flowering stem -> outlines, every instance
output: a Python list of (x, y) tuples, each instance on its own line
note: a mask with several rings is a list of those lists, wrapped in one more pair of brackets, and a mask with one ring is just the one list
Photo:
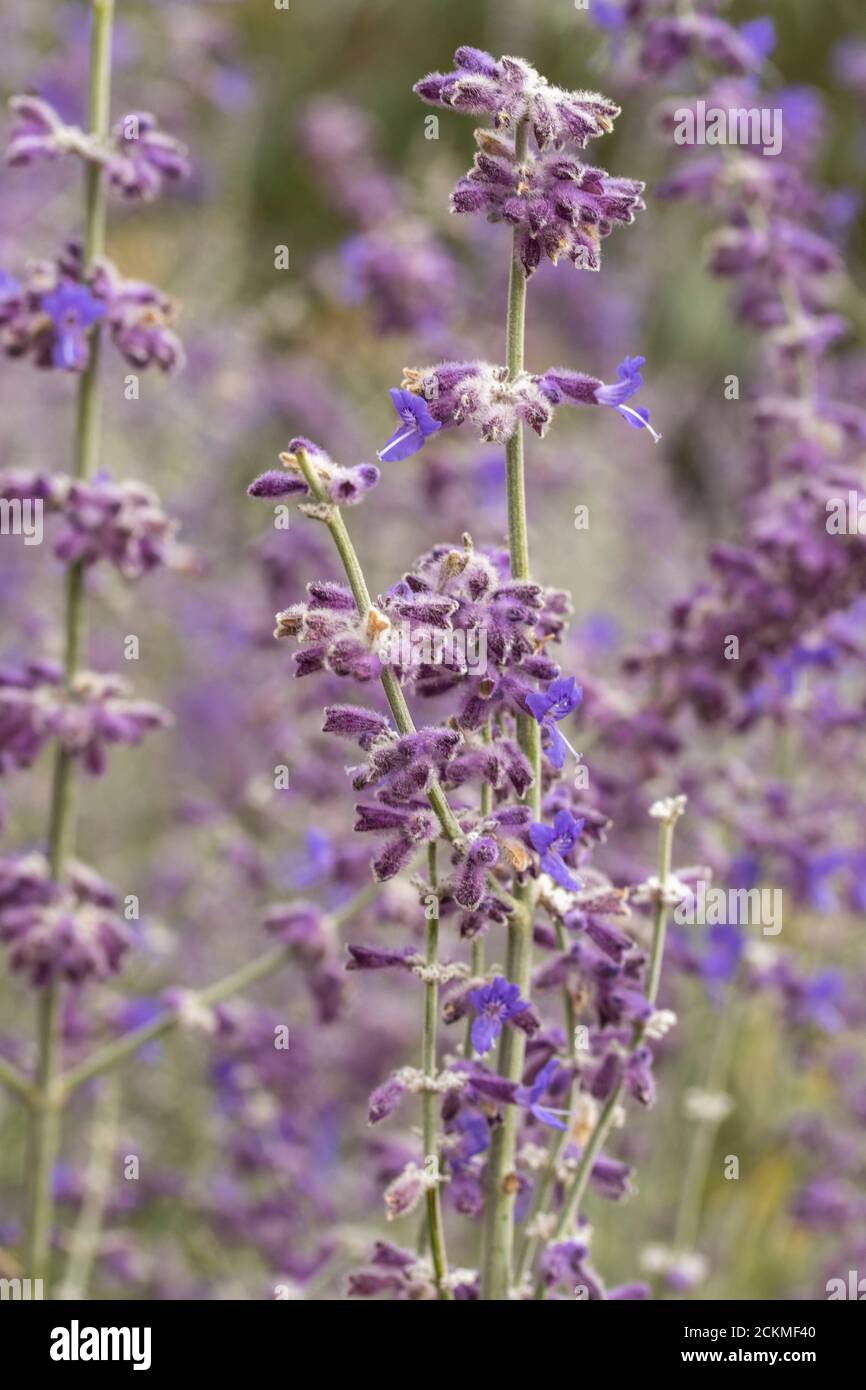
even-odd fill
[(58, 1302), (85, 1299), (99, 1247), (100, 1237), (111, 1185), (112, 1166), (117, 1140), (121, 1093), (119, 1076), (111, 1075), (106, 1080), (99, 1096), (91, 1136), (91, 1157), (84, 1181), (84, 1190), (80, 1216), (70, 1240), (68, 1265), (57, 1293)]
[[(551, 1239), (557, 1241), (564, 1239), (574, 1228), (594, 1164), (606, 1141), (622, 1099), (626, 1084), (622, 1077), (601, 1109), (592, 1132), (584, 1147), (577, 1167), (565, 1195), (565, 1200)], [(663, 821), (660, 828), (659, 871), (659, 894), (655, 910), (647, 989), (647, 1000), (653, 1007), (656, 1002), (665, 942), (668, 908), (666, 893), (670, 874), (675, 817)], [(637, 1023), (634, 1027), (630, 1051), (634, 1052), (642, 1044), (645, 1033), (645, 1023)], [(540, 1279), (536, 1286), (535, 1299), (543, 1299), (545, 1295), (545, 1283)]]
[[(483, 934), (479, 933), (472, 939), (470, 954), (470, 973), (473, 980), (483, 975), (485, 950)], [(480, 801), (482, 821), (490, 817), (493, 806), (493, 789), (491, 784), (486, 781), (482, 783)], [(467, 1018), (463, 1052), (464, 1057), (470, 1059), (476, 1056), (471, 1037), (472, 1021), (471, 1016)], [(484, 743), (489, 745), (493, 739), (491, 721), (488, 719), (484, 726), (482, 735)]]
[[(505, 1106), (501, 1126), (494, 1132), (490, 1150), (481, 1255), (481, 1300), (500, 1301), (509, 1298), (514, 1244), (514, 1213), (517, 1183), (514, 1169), (518, 1114), (517, 1106)], [(527, 579), (530, 571), (522, 424), (520, 420), (506, 447), (506, 469), (510, 562), (512, 578)], [(509, 923), (506, 962), (507, 980), (518, 985), (522, 998), (529, 1000), (532, 957), (532, 913), (534, 902), (534, 885), (528, 883), (517, 892), (526, 910)], [(518, 255), (518, 233), (515, 229), (512, 245), (506, 331), (508, 380), (514, 380), (524, 368), (526, 277)], [(540, 727), (530, 716), (520, 715), (517, 721), (518, 741), (534, 773), (529, 799), (535, 821), (541, 818)], [(501, 1038), (497, 1071), (512, 1081), (520, 1083), (524, 1066), (525, 1036), (520, 1029), (505, 1028)], [(529, 126), (526, 118), (518, 122), (515, 135), (515, 156), (518, 167), (525, 161), (528, 148)]]
[[(313, 464), (304, 449), (298, 449), (296, 456), (311, 494), (322, 506), (327, 508), (326, 523), (343, 565), (359, 614), (364, 618), (372, 607), (370, 595), (359, 559), (339, 508), (330, 501)], [(417, 732), (399, 682), (390, 667), (382, 666), (381, 682), (399, 732), (404, 735)], [(447, 839), (453, 843), (463, 840), (462, 832), (439, 782), (434, 779), (428, 792), (428, 797)]]
[[(62, 993), (59, 983), (48, 984), (39, 1006), (37, 1085), (40, 1103), (34, 1107), (30, 1138), (30, 1176), (25, 1265), (28, 1277), (42, 1278), (48, 1288), (48, 1266), (53, 1209), (52, 1175), (60, 1142), (61, 1102), (55, 1086), (60, 1065)], [(107, 137), (110, 117), (111, 49), (114, 0), (92, 0), (92, 24), (89, 81), (89, 132), (101, 141)], [(48, 838), (49, 859), (53, 881), (60, 882), (74, 845), (76, 817), (72, 755), (58, 745), (55, 756)], [(79, 479), (90, 477), (96, 468), (99, 445), (99, 325), (92, 327), (89, 357), (79, 385), (75, 441), (74, 474)], [(84, 632), (84, 573), (82, 564), (74, 564), (67, 574), (65, 602), (65, 686), (69, 689), (78, 671)], [(105, 190), (102, 164), (90, 160), (85, 175), (84, 252), (86, 268), (103, 252), (105, 239)]]
[[(674, 1230), (673, 1247), (676, 1252), (691, 1251), (696, 1248), (700, 1225), (702, 1207), (709, 1169), (716, 1137), (724, 1117), (716, 1119), (697, 1119), (687, 1161)], [(702, 1088), (711, 1094), (724, 1093), (734, 1052), (739, 1016), (734, 987), (729, 992), (727, 1003), (723, 1009), (714, 1040), (707, 1074)]]
[[(427, 846), (431, 902), (427, 909), (426, 963), (432, 972), (425, 985), (425, 1004), (422, 1055), (422, 1071), (425, 1077), (435, 1077), (437, 1068), (436, 1041), (439, 989), (434, 972), (438, 962), (439, 906), (436, 890), (438, 881), (436, 843)], [(444, 1301), (453, 1301), (453, 1291), (447, 1286), (448, 1267), (441, 1204), (440, 1186), (438, 1182), (425, 1193), (431, 1254), (439, 1297)], [(435, 1092), (424, 1090), (422, 1097), (423, 1163), (426, 1172), (432, 1161), (433, 1174), (439, 1174), (440, 1153), (437, 1136), (437, 1096)]]
[(20, 1099), (28, 1104), (32, 1102), (35, 1095), (34, 1088), (23, 1073), (13, 1064), (0, 1056), (0, 1081)]
[[(97, 1050), (75, 1068), (60, 1078), (59, 1089), (64, 1100), (76, 1088), (135, 1054), (142, 1046), (162, 1036), (181, 1023), (181, 1015), (177, 1010), (167, 1009), (163, 1014)], [(194, 993), (194, 1000), (204, 1007), (211, 1007), (242, 991), (279, 970), (291, 960), (292, 947), (282, 945), (260, 955), (227, 976)], [(333, 929), (337, 930), (358, 912), (375, 900), (381, 892), (381, 884), (369, 883), (341, 908), (332, 913), (329, 919)]]

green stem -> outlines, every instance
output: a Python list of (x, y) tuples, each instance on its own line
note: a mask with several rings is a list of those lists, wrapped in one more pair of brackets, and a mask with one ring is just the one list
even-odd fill
[[(75, 1068), (60, 1078), (60, 1090), (64, 1099), (76, 1088), (134, 1055), (141, 1047), (165, 1035), (182, 1021), (178, 1010), (167, 1010), (158, 1017), (97, 1050)], [(292, 947), (279, 946), (258, 956), (227, 976), (192, 994), (203, 1007), (211, 1007), (245, 990), (284, 967), (292, 957)], [(336, 931), (358, 912), (375, 900), (381, 892), (382, 884), (372, 883), (367, 885), (342, 908), (332, 913), (329, 920)]]
[[(706, 1185), (715, 1142), (722, 1120), (694, 1120), (695, 1129), (689, 1151), (674, 1230), (673, 1248), (677, 1251), (691, 1251), (696, 1248)], [(723, 1092), (727, 1084), (736, 1039), (739, 1016), (735, 994), (735, 982), (732, 983), (727, 1002), (722, 1012), (714, 1038), (711, 1056), (703, 1088), (710, 1093)]]
[(13, 1064), (0, 1056), (0, 1081), (21, 1100), (28, 1104), (33, 1103), (36, 1094), (33, 1086), (22, 1072)]
[[(607, 1139), (625, 1090), (624, 1080), (620, 1080), (601, 1109), (592, 1132), (583, 1150), (576, 1170), (567, 1189), (564, 1202), (552, 1237), (553, 1242), (565, 1239), (574, 1228), (595, 1162)], [(660, 892), (654, 917), (653, 933), (648, 974), (647, 999), (654, 1007), (657, 997), (665, 942), (668, 907), (664, 893), (670, 874), (675, 818), (662, 822), (660, 833), (659, 868)], [(630, 1051), (634, 1053), (643, 1043), (646, 1025), (639, 1023), (634, 1026)], [(545, 1299), (545, 1284), (540, 1278), (536, 1286), (535, 1299)]]
[[(441, 1204), (440, 1187), (438, 1183), (425, 1193), (430, 1249), (439, 1297), (442, 1301), (454, 1301), (453, 1291), (447, 1285), (448, 1267)], [(439, 990), (436, 978), (431, 978), (425, 983), (425, 1003), (422, 1054), (422, 1072), (425, 1077), (435, 1077), (437, 1069), (436, 1040)], [(439, 911), (436, 890), (438, 882), (436, 843), (428, 846), (429, 881), (432, 891), (427, 919), (426, 964), (434, 970), (438, 964)], [(422, 1122), (424, 1167), (432, 1160), (434, 1170), (438, 1175), (441, 1156), (437, 1135), (437, 1094), (426, 1090), (422, 1094)]]
[[(484, 1301), (504, 1301), (510, 1297), (514, 1240), (514, 1214), (518, 1178), (514, 1169), (519, 1112), (516, 1106), (504, 1106), (502, 1122), (492, 1137), (488, 1166), (484, 1221), (482, 1232), (480, 1297)], [(522, 421), (506, 445), (506, 472), (510, 562), (512, 578), (527, 579), (530, 572)], [(525, 911), (509, 922), (506, 967), (508, 980), (518, 985), (523, 998), (529, 1000), (532, 963), (532, 919), (535, 897), (534, 885), (529, 881), (516, 891)], [(518, 236), (516, 230), (512, 242), (506, 332), (508, 380), (514, 380), (524, 368), (526, 278), (518, 254)], [(528, 797), (535, 821), (541, 818), (540, 728), (534, 719), (521, 715), (517, 721), (518, 741), (532, 768), (533, 782)], [(526, 1039), (521, 1029), (505, 1028), (502, 1034), (498, 1057), (498, 1073), (517, 1083), (522, 1079)], [(515, 135), (515, 155), (518, 166), (526, 160), (530, 125), (525, 118), (518, 123)]]
[[(61, 1062), (62, 989), (57, 982), (47, 985), (39, 1007), (37, 1085), (40, 1103), (34, 1107), (30, 1135), (30, 1177), (25, 1262), (27, 1276), (42, 1278), (48, 1290), (51, 1230), (53, 1215), (52, 1176), (60, 1144), (61, 1104), (55, 1085)], [(107, 138), (110, 118), (111, 47), (114, 0), (92, 0), (92, 25), (89, 83), (89, 132), (99, 140)], [(100, 330), (97, 324), (92, 330), (88, 363), (79, 385), (75, 440), (74, 475), (81, 480), (90, 477), (97, 468), (100, 414), (99, 383)], [(75, 842), (76, 814), (72, 755), (59, 746), (55, 755), (48, 840), (52, 878), (61, 881)], [(65, 684), (68, 691), (78, 672), (84, 638), (84, 574), (82, 565), (73, 565), (68, 573), (65, 600)], [(89, 162), (85, 174), (84, 253), (86, 268), (104, 251), (106, 222), (104, 174), (101, 164)]]
[(79, 1217), (70, 1239), (69, 1256), (65, 1274), (57, 1293), (57, 1301), (76, 1301), (86, 1298), (99, 1248), (101, 1232), (108, 1202), (117, 1140), (121, 1092), (119, 1075), (108, 1076), (97, 1100), (92, 1129), (90, 1162), (84, 1178), (84, 1193)]
[[(470, 954), (470, 970), (472, 978), (479, 978), (483, 975), (485, 954), (484, 937), (479, 934), (472, 939)], [(484, 781), (481, 788), (481, 816), (485, 820), (490, 816), (493, 806), (493, 789), (491, 783)], [(472, 1019), (471, 1014), (466, 1020), (463, 1054), (465, 1058), (470, 1059), (476, 1055), (471, 1039)], [(484, 725), (482, 737), (485, 744), (491, 744), (493, 736), (490, 719)]]

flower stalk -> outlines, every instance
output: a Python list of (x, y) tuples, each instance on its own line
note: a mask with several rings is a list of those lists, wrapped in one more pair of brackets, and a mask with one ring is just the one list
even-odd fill
[[(625, 1090), (624, 1073), (605, 1102), (581, 1154), (580, 1160), (568, 1188), (551, 1240), (555, 1242), (566, 1238), (574, 1228), (594, 1165), (614, 1124)], [(659, 886), (655, 909), (646, 996), (649, 1004), (655, 1007), (661, 975), (665, 943), (669, 904), (668, 888), (671, 870), (674, 827), (684, 807), (684, 799), (672, 798), (666, 805), (670, 813), (661, 817), (659, 837)], [(646, 1021), (634, 1025), (630, 1050), (633, 1054), (643, 1043), (646, 1033)], [(535, 1292), (535, 1299), (544, 1299), (546, 1290), (543, 1278), (538, 1280)]]
[[(133, 1056), (141, 1047), (162, 1037), (181, 1023), (181, 1014), (175, 1009), (167, 1009), (164, 1013), (97, 1050), (75, 1068), (64, 1074), (59, 1081), (61, 1095), (64, 1100), (77, 1088)], [(193, 993), (193, 1002), (204, 1008), (211, 1008), (275, 973), (286, 965), (291, 958), (292, 946), (281, 945), (257, 956), (228, 975)], [(329, 915), (332, 928), (337, 931), (379, 896), (382, 885), (369, 882), (342, 907)]]
[[(49, 984), (39, 1005), (37, 1087), (39, 1104), (33, 1108), (30, 1139), (30, 1187), (28, 1207), (25, 1266), (29, 1278), (41, 1278), (49, 1286), (49, 1253), (53, 1212), (52, 1175), (60, 1143), (62, 1098), (56, 1084), (61, 1061), (62, 986), (56, 981)], [(107, 137), (110, 117), (111, 55), (114, 0), (93, 0), (89, 82), (89, 122), (91, 135), (98, 140)], [(59, 745), (55, 755), (48, 836), (49, 858), (53, 880), (61, 882), (75, 843), (76, 815), (73, 756)], [(91, 327), (90, 356), (80, 382), (77, 406), (74, 464), (74, 477), (84, 481), (93, 475), (98, 463), (100, 424), (99, 360), (100, 328)], [(71, 566), (66, 580), (64, 669), (66, 686), (69, 690), (79, 670), (85, 631), (84, 565), (80, 563)], [(84, 252), (87, 267), (104, 251), (106, 225), (104, 174), (101, 164), (88, 162), (85, 171)]]
[[(437, 1094), (430, 1090), (424, 1090), (422, 1097), (423, 1160), (425, 1169), (432, 1169), (435, 1185), (428, 1187), (425, 1194), (430, 1250), (439, 1296), (442, 1301), (453, 1301), (453, 1293), (447, 1282), (448, 1271), (439, 1177), (441, 1154), (437, 1131)], [(435, 842), (428, 847), (428, 874), (431, 892), (427, 908), (426, 959), (429, 974), (425, 984), (425, 999), (422, 1056), (422, 1070), (425, 1077), (435, 1078), (437, 1071), (436, 1039), (439, 1005), (439, 991), (435, 970), (438, 964), (439, 916), (437, 861), (437, 848)]]
[[(506, 1107), (501, 1126), (494, 1133), (491, 1145), (481, 1258), (481, 1300), (503, 1301), (509, 1297), (512, 1274), (517, 1179), (514, 1170), (518, 1117), (517, 1107)], [(528, 580), (530, 571), (524, 458), (523, 425), (521, 420), (506, 445), (506, 475), (511, 577)], [(507, 369), (510, 382), (523, 371), (527, 280), (518, 255), (519, 233), (515, 228), (512, 244), (506, 331)], [(525, 915), (509, 924), (506, 957), (506, 978), (520, 988), (521, 997), (529, 1001), (532, 963), (532, 916), (535, 895), (533, 883), (526, 883), (516, 893), (525, 906)], [(521, 714), (517, 721), (518, 741), (530, 764), (534, 778), (528, 793), (534, 820), (541, 820), (540, 726), (533, 717)], [(521, 1030), (504, 1029), (498, 1059), (499, 1074), (518, 1084), (522, 1078), (526, 1039)], [(519, 167), (526, 158), (530, 126), (526, 117), (518, 123), (515, 136), (515, 158)]]

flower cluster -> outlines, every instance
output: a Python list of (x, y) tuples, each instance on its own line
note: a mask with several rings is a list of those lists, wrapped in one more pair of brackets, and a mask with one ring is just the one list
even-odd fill
[[(370, 309), (378, 333), (435, 330), (445, 321), (456, 292), (458, 273), (448, 250), (432, 233), (425, 220), (415, 214), (399, 181), (384, 171), (374, 154), (375, 136), (366, 113), (344, 101), (324, 96), (309, 103), (301, 114), (301, 135), (316, 175), (328, 200), (357, 225), (357, 230), (342, 244), (338, 269), (343, 298), (351, 304), (366, 304)], [(330, 266), (323, 267), (323, 278), (330, 288), (334, 278)]]
[(171, 300), (155, 287), (144, 282), (124, 279), (110, 261), (101, 258), (88, 273), (84, 270), (80, 245), (71, 242), (57, 260), (32, 262), (23, 281), (0, 270), (0, 347), (10, 357), (30, 356), (37, 367), (82, 372), (90, 359), (91, 328), (100, 322), (107, 327), (114, 344), (126, 361), (140, 369), (154, 364), (167, 373), (182, 369), (185, 359), (182, 345), (174, 329), (175, 310)]
[(649, 410), (626, 405), (644, 384), (640, 370), (646, 360), (642, 357), (626, 358), (617, 369), (617, 382), (608, 385), (593, 376), (563, 368), (553, 368), (537, 376), (524, 371), (512, 377), (506, 367), (483, 362), (444, 362), (428, 368), (405, 368), (401, 390), (390, 393), (401, 424), (379, 454), (381, 462), (401, 460), (417, 452), (436, 431), (468, 422), (485, 443), (508, 443), (522, 421), (543, 439), (552, 421), (556, 407), (563, 405), (606, 405), (616, 410), (632, 427), (647, 429), (657, 443), (660, 437), (649, 425)]
[(452, 195), (452, 209), (458, 213), (484, 212), (490, 221), (504, 221), (520, 231), (516, 250), (525, 273), (529, 278), (545, 257), (555, 265), (564, 256), (578, 269), (598, 271), (601, 265), (601, 240), (609, 235), (616, 224), (628, 225), (645, 205), (642, 198), (644, 183), (610, 176), (605, 170), (589, 166), (556, 150), (547, 150), (528, 161), (518, 161), (513, 141), (483, 128), (476, 133), (477, 152), (472, 170), (459, 181)]
[(104, 979), (118, 971), (131, 941), (128, 925), (117, 912), (118, 897), (114, 890), (92, 870), (76, 862), (69, 865), (67, 885), (62, 886), (52, 880), (48, 862), (41, 853), (35, 852), (0, 859), (0, 940), (10, 947), (10, 968), (28, 974), (33, 985), (39, 988), (60, 977), (77, 986), (89, 978)]
[(513, 129), (526, 120), (530, 125), (539, 149), (572, 144), (582, 149), (590, 139), (609, 132), (621, 110), (613, 102), (597, 93), (586, 91), (567, 91), (552, 85), (527, 61), (514, 57), (504, 57), (498, 61), (483, 51), (464, 46), (455, 52), (455, 70), (447, 74), (431, 73), (416, 84), (414, 90), (426, 103), (473, 115), (490, 115), (497, 129)]
[(308, 497), (309, 489), (301, 471), (297, 455), (302, 451), (309, 457), (330, 500), (336, 505), (357, 505), (368, 491), (377, 486), (381, 472), (374, 464), (361, 464), (351, 468), (344, 468), (334, 463), (322, 448), (309, 440), (299, 437), (290, 441), (287, 451), (279, 455), (285, 471), (271, 470), (261, 475), (250, 485), (248, 492), (250, 496), (267, 500), (276, 500), (283, 497), (293, 496)]
[(66, 752), (80, 760), (82, 767), (92, 775), (100, 775), (105, 769), (107, 747), (114, 744), (137, 745), (149, 731), (167, 727), (171, 721), (166, 711), (153, 702), (132, 697), (130, 685), (121, 677), (80, 671), (66, 689), (61, 669), (52, 663), (32, 661), (0, 668), (0, 773), (31, 766), (48, 740), (55, 739)]
[(175, 541), (178, 524), (163, 511), (157, 495), (148, 485), (134, 481), (116, 481), (102, 474), (87, 482), (56, 472), (51, 473), (25, 469), (10, 469), (0, 473), (0, 499), (41, 502), (49, 512), (62, 518), (63, 525), (54, 547), (55, 553), (64, 563), (90, 565), (102, 560), (111, 563), (125, 579), (136, 579), (161, 565), (184, 567), (188, 562), (188, 552)]
[(74, 126), (66, 124), (50, 102), (32, 95), (19, 95), (9, 99), (14, 121), (6, 154), (7, 164), (20, 167), (66, 155), (74, 155), (104, 167), (109, 185), (125, 198), (149, 201), (161, 194), (165, 182), (176, 182), (188, 177), (191, 171), (184, 145), (158, 128), (156, 117), (146, 112), (129, 112), (116, 123), (108, 141), (104, 142)]

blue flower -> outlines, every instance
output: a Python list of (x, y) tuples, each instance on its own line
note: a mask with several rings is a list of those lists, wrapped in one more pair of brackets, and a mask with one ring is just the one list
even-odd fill
[(620, 31), (626, 28), (628, 22), (625, 10), (611, 0), (593, 0), (590, 12), (592, 21), (602, 28), (611, 31)]
[(721, 999), (721, 988), (735, 978), (746, 943), (744, 935), (737, 925), (728, 923), (720, 924), (711, 925), (707, 936), (706, 949), (700, 965), (700, 973), (710, 997), (717, 1001)]
[(528, 1008), (528, 1003), (521, 998), (519, 986), (509, 983), (504, 977), (496, 977), (491, 982), (471, 992), (467, 998), (478, 1015), (471, 1026), (471, 1043), (478, 1055), (483, 1055), (489, 1051), (500, 1034), (505, 1023)]
[(573, 850), (583, 829), (584, 820), (573, 817), (569, 811), (561, 810), (555, 817), (553, 827), (549, 827), (539, 822), (531, 824), (529, 833), (532, 845), (541, 856), (540, 868), (562, 886), (572, 891), (579, 891), (581, 883), (573, 877), (563, 860), (563, 856)]
[(377, 456), (382, 461), (400, 461), (413, 455), (421, 449), (430, 435), (441, 429), (441, 423), (433, 418), (424, 398), (412, 392), (395, 388), (390, 391), (392, 402), (400, 420), (400, 425)]
[(551, 682), (544, 693), (531, 693), (526, 696), (526, 704), (541, 727), (546, 739), (545, 751), (550, 762), (559, 770), (563, 767), (567, 749), (578, 761), (580, 757), (556, 727), (556, 723), (566, 718), (582, 700), (582, 688), (577, 685), (574, 677), (561, 677)]
[(530, 1113), (542, 1123), (563, 1131), (567, 1130), (567, 1125), (559, 1117), (560, 1113), (539, 1105), (541, 1098), (549, 1088), (559, 1068), (559, 1062), (553, 1057), (545, 1066), (540, 1070), (531, 1086), (519, 1086), (515, 1094), (516, 1103), (529, 1109)]
[(95, 297), (86, 286), (63, 283), (43, 298), (41, 307), (53, 323), (56, 333), (52, 351), (52, 359), (55, 366), (74, 371), (82, 370), (87, 364), (88, 357), (87, 330), (106, 313), (106, 305)]
[(632, 428), (647, 429), (653, 438), (657, 444), (662, 436), (655, 431), (649, 423), (650, 413), (645, 407), (633, 408), (624, 403), (629, 400), (641, 389), (643, 382), (640, 370), (646, 361), (645, 356), (625, 357), (617, 369), (617, 382), (613, 384), (604, 384), (594, 392), (597, 403), (614, 408)]
[(752, 50), (759, 63), (769, 58), (776, 46), (777, 37), (775, 24), (770, 17), (761, 17), (754, 20), (741, 24), (738, 31), (740, 36)]

